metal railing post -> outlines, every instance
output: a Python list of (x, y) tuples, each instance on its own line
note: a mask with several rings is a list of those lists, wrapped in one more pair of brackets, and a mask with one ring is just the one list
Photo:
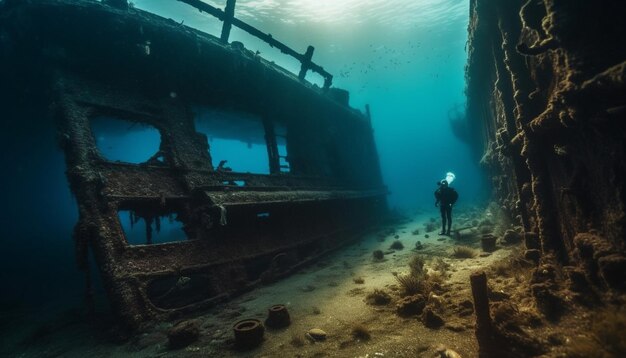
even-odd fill
[(325, 77), (323, 89), (326, 90), (328, 90), (332, 84), (333, 76), (329, 74), (328, 73)]
[(228, 43), (229, 38), (235, 11), (236, 0), (228, 0), (224, 11), (223, 26), (221, 36), (221, 41), (224, 43)]
[(309, 45), (306, 52), (303, 56), (301, 62), (301, 69), (299, 74), (299, 78), (300, 80), (304, 80), (306, 76), (306, 74), (310, 67), (312, 58), (314, 51), (314, 47)]
[(242, 30), (260, 39), (273, 47), (278, 49), (283, 53), (298, 59), (301, 63), (301, 69), (298, 77), (302, 80), (306, 77), (306, 73), (310, 70), (319, 74), (324, 78), (324, 83), (323, 88), (326, 92), (332, 85), (333, 76), (322, 67), (312, 61), (314, 47), (309, 46), (305, 54), (298, 53), (294, 50), (283, 43), (273, 38), (271, 34), (265, 33), (235, 17), (235, 6), (236, 0), (228, 0), (224, 10), (219, 9), (200, 0), (177, 0), (209, 14), (224, 22), (222, 30), (221, 39), (222, 43), (228, 43), (230, 32), (233, 26), (237, 27)]
[(268, 154), (269, 163), (270, 169), (270, 174), (275, 174), (280, 173), (280, 157), (278, 152), (278, 148), (274, 124), (268, 117), (263, 117), (263, 124), (265, 131), (265, 137)]

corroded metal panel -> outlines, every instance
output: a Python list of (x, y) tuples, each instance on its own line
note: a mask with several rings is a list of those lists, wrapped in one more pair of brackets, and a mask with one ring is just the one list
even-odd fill
[[(36, 2), (6, 2), (0, 9), (2, 36), (9, 39), (8, 56), (27, 56), (29, 61), (14, 71), (27, 73), (37, 62), (40, 75), (22, 85), (42, 89), (58, 123), (59, 138), (66, 155), (68, 181), (79, 205), (80, 216), (75, 235), (79, 266), (86, 271), (88, 252), (92, 250), (114, 311), (133, 329), (156, 320), (165, 320), (206, 307), (265, 282), (271, 282), (365, 232), (386, 212), (386, 189), (382, 182), (370, 121), (358, 111), (333, 98), (337, 91), (317, 88), (241, 47), (228, 45), (211, 36), (137, 9), (119, 9), (94, 1), (45, 0)], [(272, 171), (269, 175), (242, 173), (226, 170), (213, 161), (206, 136), (196, 131), (194, 109), (200, 107), (243, 111), (261, 118)], [(108, 161), (98, 149), (90, 122), (96, 118), (116, 118), (158, 129), (161, 139), (158, 152), (145, 163), (135, 164)], [(160, 228), (160, 220), (168, 217), (182, 223), (185, 237), (182, 241), (152, 244), (152, 233)], [(120, 222), (120, 211), (130, 212), (133, 224), (143, 219), (146, 224), (146, 243), (131, 246)], [(288, 172), (279, 172), (274, 125), (286, 128)], [(247, 135), (225, 127), (230, 136)]]

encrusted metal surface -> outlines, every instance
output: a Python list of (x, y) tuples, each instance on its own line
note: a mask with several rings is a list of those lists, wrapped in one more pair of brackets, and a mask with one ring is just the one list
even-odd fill
[[(226, 45), (211, 36), (136, 9), (121, 10), (93, 1), (48, 0), (33, 2), (8, 2), (0, 7), (1, 30), (6, 57), (29, 59), (15, 68), (17, 74), (37, 72), (37, 76), (25, 76), (24, 87), (40, 88), (58, 123), (60, 143), (66, 154), (68, 180), (79, 204), (80, 218), (74, 233), (80, 267), (87, 270), (88, 250), (92, 250), (114, 310), (132, 329), (203, 308), (262, 283), (272, 281), (367, 231), (386, 211), (385, 194), (369, 119), (337, 98), (346, 94), (338, 90), (322, 91), (266, 61), (242, 47)], [(240, 111), (256, 115), (263, 124), (272, 174), (264, 175), (218, 170), (211, 157), (206, 135), (196, 132), (194, 109), (200, 107)], [(116, 118), (153, 126), (162, 134), (158, 160), (135, 164), (108, 161), (99, 153), (90, 123), (96, 117)], [(119, 211), (130, 211), (134, 222), (140, 218), (159, 227), (160, 218), (169, 216), (183, 224), (186, 240), (152, 245), (149, 228), (145, 245), (130, 245), (119, 219)], [(282, 173), (280, 169), (274, 126), (286, 127), (289, 173)]]

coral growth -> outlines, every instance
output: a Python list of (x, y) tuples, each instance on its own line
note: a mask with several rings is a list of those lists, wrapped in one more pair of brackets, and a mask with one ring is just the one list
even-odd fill
[(382, 250), (376, 250), (373, 252), (373, 256), (374, 260), (378, 261), (383, 260), (384, 256), (384, 254)]
[(452, 256), (459, 259), (472, 258), (476, 257), (477, 254), (475, 250), (470, 247), (466, 246), (458, 246), (454, 248), (454, 250)]
[(520, 242), (523, 238), (523, 236), (518, 232), (514, 230), (507, 230), (504, 234), (502, 238), (502, 241), (507, 244), (516, 244)]
[(398, 275), (394, 277), (400, 285), (403, 291), (404, 295), (412, 295), (426, 291), (426, 287), (425, 283), (423, 279), (417, 276), (411, 275)]
[(409, 267), (412, 275), (417, 276), (423, 275), (424, 271), (424, 269), (425, 261), (423, 257), (418, 255), (415, 255), (410, 259), (409, 263)]
[(614, 356), (619, 357), (626, 357), (626, 308), (623, 307), (618, 310), (607, 310), (597, 317), (592, 327), (592, 332), (594, 340), (599, 343), (604, 350)]
[(368, 304), (375, 305), (385, 305), (391, 302), (391, 297), (388, 293), (383, 290), (379, 289), (375, 289), (373, 292), (369, 293), (366, 297), (366, 301)]
[(439, 328), (445, 324), (445, 322), (443, 318), (438, 314), (430, 307), (426, 307), (423, 312), (422, 315), (422, 320), (425, 326), (429, 328), (435, 329)]
[(442, 258), (438, 257), (434, 261), (432, 265), (433, 269), (441, 273), (441, 274), (445, 274), (447, 272), (451, 265), (450, 264), (445, 262)]
[(421, 314), (426, 304), (426, 300), (423, 295), (417, 294), (416, 295), (408, 296), (401, 299), (397, 302), (396, 307), (396, 312), (399, 316), (404, 317), (412, 316)]
[(439, 271), (433, 271), (428, 274), (426, 278), (427, 278), (428, 286), (432, 289), (434, 290), (440, 288), (445, 282), (446, 278), (446, 274)]
[(396, 250), (400, 250), (404, 249), (404, 246), (402, 242), (398, 240), (396, 240), (391, 244), (390, 249)]
[(369, 329), (366, 325), (362, 324), (357, 324), (352, 327), (351, 335), (352, 333), (353, 338), (357, 340), (366, 341), (371, 339), (371, 333)]
[(490, 267), (490, 271), (496, 276), (505, 277), (513, 277), (530, 276), (528, 269), (534, 265), (524, 258), (524, 254), (519, 250), (514, 250), (510, 256), (506, 258), (496, 262)]

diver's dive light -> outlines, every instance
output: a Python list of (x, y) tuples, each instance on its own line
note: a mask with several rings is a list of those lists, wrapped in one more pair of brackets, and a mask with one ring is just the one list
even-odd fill
[(446, 180), (448, 184), (451, 184), (455, 179), (455, 174), (451, 172), (447, 172), (445, 180)]

